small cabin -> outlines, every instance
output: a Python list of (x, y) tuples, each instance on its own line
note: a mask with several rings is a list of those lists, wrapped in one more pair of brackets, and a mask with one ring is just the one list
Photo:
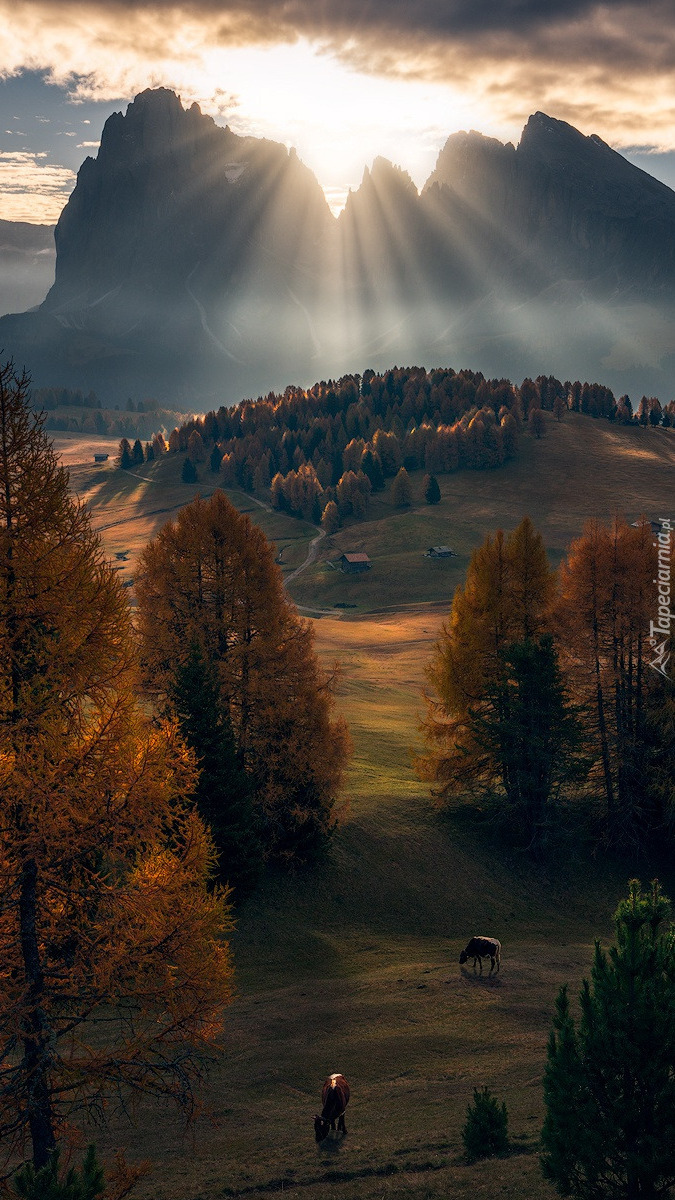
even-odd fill
[(662, 526), (661, 521), (657, 520), (648, 520), (640, 518), (632, 522), (632, 527), (636, 528), (651, 527), (651, 532), (657, 535), (661, 532)]
[(431, 547), (427, 550), (426, 555), (427, 557), (436, 558), (447, 558), (456, 556), (456, 553), (450, 547), (444, 545)]
[(103, 463), (107, 461), (109, 457), (108, 453), (98, 453), (94, 455), (94, 463)]
[(371, 561), (366, 553), (360, 552), (344, 553), (339, 560), (340, 567), (343, 572), (350, 573), (360, 573), (369, 570), (372, 565)]

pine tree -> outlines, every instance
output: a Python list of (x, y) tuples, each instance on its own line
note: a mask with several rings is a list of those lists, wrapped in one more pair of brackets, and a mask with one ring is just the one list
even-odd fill
[(58, 1148), (51, 1154), (49, 1162), (37, 1172), (31, 1163), (27, 1164), (17, 1172), (12, 1181), (15, 1194), (25, 1200), (95, 1200), (104, 1195), (106, 1186), (103, 1171), (98, 1162), (94, 1146), (90, 1146), (85, 1154), (81, 1170), (72, 1167), (60, 1178), (59, 1165), (60, 1156)]
[(210, 828), (218, 854), (219, 876), (236, 889), (238, 899), (251, 889), (259, 875), (262, 863), (262, 846), (253, 807), (251, 785), (236, 748), (229, 712), (222, 702), (217, 672), (206, 660), (198, 644), (192, 642), (187, 659), (177, 667), (171, 698), (185, 740), (195, 754), (199, 777), (195, 793), (196, 804), (201, 817)]
[(121, 439), (119, 446), (118, 457), (118, 465), (123, 469), (128, 469), (132, 467), (134, 462), (130, 444), (126, 437)]
[(427, 474), (424, 478), (423, 485), (425, 502), (430, 505), (434, 505), (440, 502), (441, 498), (441, 492), (436, 477), (431, 474)]
[(503, 1102), (500, 1107), (496, 1097), (485, 1086), (482, 1090), (474, 1089), (473, 1103), (467, 1107), (466, 1121), (462, 1131), (462, 1137), (468, 1163), (505, 1153), (509, 1150), (507, 1107)]
[(590, 983), (585, 980), (580, 994), (581, 1015), (578, 1025), (573, 1020), (565, 987), (558, 995), (543, 1088), (547, 1112), (542, 1132), (543, 1172), (562, 1195), (584, 1200), (644, 1200), (667, 1195), (675, 1183), (675, 1080), (672, 1067), (675, 1057), (675, 930), (670, 920), (670, 905), (655, 881), (649, 893), (643, 893), (638, 880), (631, 880), (628, 898), (620, 903), (615, 915), (616, 943), (606, 955), (597, 942)]
[(578, 712), (568, 699), (552, 637), (546, 633), (539, 639), (511, 643), (502, 653), (503, 670), (486, 696), (486, 704), (472, 716), (471, 726), (476, 743), (486, 753), (480, 776), (487, 785), (497, 779), (504, 791), (506, 805), (503, 811), (509, 825), (533, 850), (545, 847), (559, 816), (554, 807), (561, 785), (582, 779), (587, 770), (587, 764), (580, 756), (583, 734)]
[(199, 478), (196, 467), (190, 458), (186, 456), (183, 462), (181, 473), (181, 479), (183, 483), (189, 484), (193, 484), (197, 483)]
[(144, 459), (144, 453), (141, 441), (137, 438), (133, 444), (132, 453), (132, 459), (133, 465), (143, 465)]
[(216, 441), (212, 449), (209, 462), (210, 472), (219, 473), (223, 456), (223, 452)]

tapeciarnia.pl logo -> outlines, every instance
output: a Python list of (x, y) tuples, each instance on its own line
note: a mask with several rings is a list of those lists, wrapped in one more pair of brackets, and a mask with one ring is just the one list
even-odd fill
[(671, 624), (675, 619), (671, 606), (671, 595), (672, 585), (671, 574), (672, 524), (670, 518), (660, 518), (660, 531), (654, 544), (658, 552), (658, 563), (657, 578), (653, 581), (657, 587), (658, 604), (656, 621), (651, 620), (649, 642), (654, 650), (654, 655), (649, 665), (665, 678), (669, 680), (668, 666), (670, 655), (669, 649)]

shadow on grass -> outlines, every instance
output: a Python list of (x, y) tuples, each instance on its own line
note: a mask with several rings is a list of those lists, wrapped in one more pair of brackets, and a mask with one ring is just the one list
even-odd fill
[(495, 973), (486, 972), (482, 973), (477, 968), (469, 969), (463, 966), (460, 969), (461, 976), (473, 985), (479, 985), (487, 987), (498, 987), (502, 986), (501, 976)]

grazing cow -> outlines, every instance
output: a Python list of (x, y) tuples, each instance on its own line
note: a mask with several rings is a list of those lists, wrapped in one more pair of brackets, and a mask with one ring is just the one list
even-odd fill
[(475, 970), (477, 960), (482, 973), (482, 957), (490, 957), (491, 961), (490, 974), (496, 965), (499, 972), (501, 957), (501, 944), (497, 939), (483, 936), (473, 936), (460, 955), (459, 962), (462, 966), (468, 958), (473, 957), (473, 966)]
[(330, 1130), (336, 1128), (337, 1122), (337, 1132), (347, 1133), (344, 1118), (344, 1114), (350, 1095), (350, 1090), (346, 1080), (340, 1073), (333, 1073), (325, 1082), (322, 1089), (322, 1099), (323, 1107), (321, 1115), (315, 1116), (314, 1121), (315, 1135), (317, 1143), (322, 1141), (327, 1137)]

